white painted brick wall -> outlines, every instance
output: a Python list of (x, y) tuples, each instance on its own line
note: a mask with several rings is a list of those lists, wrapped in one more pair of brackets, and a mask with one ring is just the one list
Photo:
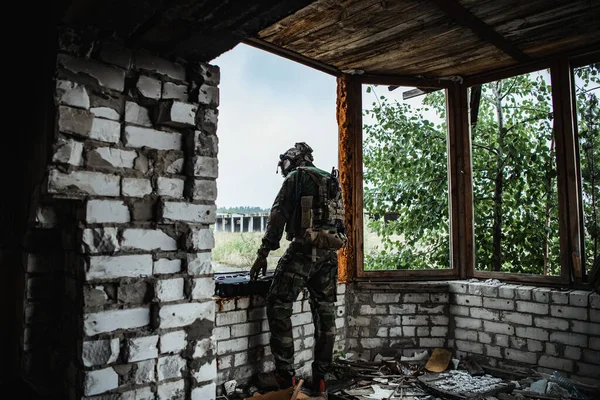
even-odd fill
[(214, 302), (210, 301), (209, 302), (197, 303), (187, 303), (163, 306), (160, 308), (159, 315), (160, 322), (159, 327), (162, 329), (180, 327), (192, 324), (196, 319), (214, 321), (215, 317), (215, 306)]
[(197, 105), (171, 100), (169, 101), (160, 102), (157, 120), (157, 124), (185, 128), (188, 127), (195, 127), (195, 119), (198, 108)]
[(129, 123), (143, 126), (147, 127), (151, 127), (152, 123), (149, 116), (149, 112), (147, 108), (141, 106), (134, 102), (127, 101), (125, 109), (125, 121)]
[(158, 195), (166, 197), (177, 198), (183, 197), (184, 183), (183, 179), (159, 177), (157, 181), (157, 191)]
[(157, 280), (155, 286), (155, 295), (158, 301), (163, 302), (175, 301), (180, 300), (184, 298), (184, 282), (183, 278), (177, 278), (171, 279)]
[(82, 165), (83, 161), (83, 143), (72, 139), (66, 139), (62, 137), (58, 139), (57, 148), (54, 154), (53, 153), (52, 161), (56, 163), (70, 164), (71, 165), (78, 166)]
[(213, 232), (211, 229), (193, 229), (189, 231), (187, 238), (187, 246), (189, 250), (197, 251), (200, 250), (209, 250), (215, 247), (215, 242)]
[(148, 308), (132, 308), (134, 309), (116, 310), (105, 311), (94, 313), (88, 313), (84, 314), (84, 331), (87, 336), (92, 336), (100, 333), (116, 331), (122, 329), (127, 329), (143, 327), (149, 324), (150, 320), (150, 312)]
[(125, 249), (133, 249), (150, 251), (151, 250), (162, 250), (164, 251), (177, 250), (177, 244), (175, 239), (160, 230), (140, 229), (125, 229), (122, 234), (121, 246)]
[(157, 335), (150, 336), (131, 338), (127, 340), (128, 356), (128, 362), (133, 362), (151, 359), (158, 357), (158, 349), (157, 347), (159, 336)]
[(187, 253), (187, 273), (193, 276), (212, 274), (211, 253), (209, 252), (202, 253)]
[(185, 331), (174, 331), (160, 335), (160, 354), (169, 353), (177, 353), (184, 349), (187, 345), (187, 341), (186, 339), (187, 335)]
[(157, 370), (158, 380), (162, 381), (167, 379), (178, 378), (182, 376), (182, 372), (186, 369), (187, 364), (185, 359), (178, 355), (173, 355), (169, 356), (165, 356), (158, 358)]
[(179, 259), (159, 259), (154, 262), (154, 268), (153, 270), (155, 275), (158, 274), (170, 274), (177, 273), (181, 271), (181, 267), (182, 261)]
[(137, 148), (147, 147), (159, 150), (180, 150), (182, 146), (182, 135), (178, 133), (173, 133), (160, 131), (148, 128), (141, 127), (130, 125), (126, 125), (124, 133), (124, 141), (126, 146)]
[(90, 112), (96, 117), (103, 118), (115, 121), (119, 121), (120, 117), (120, 115), (118, 111), (112, 108), (108, 107), (92, 107), (91, 109), (90, 107)]
[(157, 399), (160, 400), (185, 399), (185, 380), (177, 380), (170, 382), (164, 382), (158, 385), (157, 392)]
[(152, 193), (152, 186), (150, 180), (146, 179), (138, 178), (123, 178), (122, 183), (122, 192), (123, 196), (132, 197), (143, 197)]
[(88, 371), (85, 373), (84, 384), (84, 394), (87, 396), (103, 393), (118, 387), (118, 376), (114, 369), (110, 367), (93, 371)]
[(193, 279), (192, 288), (192, 299), (197, 300), (205, 299), (209, 299), (213, 297), (215, 293), (215, 282), (214, 278), (209, 276), (210, 277), (199, 278)]
[(153, 264), (151, 255), (124, 255), (120, 256), (95, 256), (89, 257), (86, 270), (86, 280), (105, 279), (132, 277), (143, 277), (152, 275), (152, 266)]
[(100, 147), (93, 150), (88, 154), (88, 158), (92, 155), (96, 156), (101, 159), (105, 161), (111, 166), (117, 168), (133, 168), (135, 158), (137, 157), (137, 153), (134, 151), (130, 151), (118, 149), (107, 147)]
[(192, 400), (215, 400), (216, 396), (216, 383), (211, 383), (206, 385), (192, 389)]
[(215, 350), (216, 343), (211, 339), (213, 338), (207, 338), (197, 341), (192, 358), (201, 358), (206, 356), (210, 352), (214, 352)]
[(54, 169), (49, 172), (48, 183), (48, 193), (61, 193), (86, 194), (104, 196), (118, 196), (120, 193), (120, 183), (121, 179), (118, 175), (104, 174), (99, 172), (85, 171), (73, 171), (69, 173), (64, 173)]
[(87, 341), (83, 342), (82, 351), (82, 359), (84, 366), (88, 367), (106, 365), (116, 362), (120, 352), (120, 341), (117, 337), (112, 339), (105, 340)]
[(587, 308), (580, 307), (576, 307), (562, 306), (552, 305), (550, 308), (550, 314), (554, 317), (560, 317), (564, 318), (582, 320), (584, 321), (588, 319), (588, 312)]
[(217, 375), (217, 370), (216, 359), (201, 365), (198, 370), (191, 373), (198, 383), (199, 382), (214, 381)]
[(89, 200), (86, 205), (86, 222), (91, 223), (125, 223), (130, 221), (130, 216), (128, 208), (122, 201), (116, 200)]
[(218, 161), (216, 157), (196, 156), (193, 167), (193, 172), (196, 177), (203, 178), (218, 178)]
[(188, 222), (208, 224), (213, 224), (216, 219), (216, 205), (200, 205), (181, 202), (165, 202), (163, 207), (162, 214), (163, 219), (168, 222), (184, 221)]
[(101, 118), (94, 118), (92, 124), (89, 136), (92, 140), (93, 139), (104, 142), (113, 143), (118, 143), (120, 139), (120, 132), (121, 128), (119, 122)]

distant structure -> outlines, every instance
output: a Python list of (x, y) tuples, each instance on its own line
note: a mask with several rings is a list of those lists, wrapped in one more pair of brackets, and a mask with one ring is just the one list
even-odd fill
[(265, 231), (266, 226), (269, 213), (267, 212), (263, 212), (259, 213), (242, 214), (232, 213), (217, 213), (215, 227), (215, 231), (244, 232), (261, 232)]

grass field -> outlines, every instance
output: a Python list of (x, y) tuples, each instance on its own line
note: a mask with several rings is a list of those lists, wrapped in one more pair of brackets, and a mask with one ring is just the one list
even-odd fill
[[(214, 233), (215, 239), (215, 247), (212, 252), (212, 257), (214, 262), (225, 266), (243, 269), (249, 269), (256, 258), (256, 252), (260, 245), (264, 232), (250, 232), (236, 233), (219, 231)], [(278, 259), (282, 256), (289, 243), (286, 239), (282, 239), (280, 243), (280, 248), (269, 253), (268, 264), (270, 269), (275, 267)], [(364, 234), (364, 238), (365, 254), (367, 254), (378, 245), (380, 241), (377, 235), (366, 228)]]
[[(215, 247), (212, 252), (213, 261), (219, 264), (242, 269), (250, 269), (256, 257), (256, 253), (261, 243), (264, 232), (248, 232), (238, 233), (218, 231), (220, 232), (214, 232), (215, 240)], [(278, 260), (284, 252), (288, 244), (288, 240), (282, 239), (280, 243), (281, 247), (274, 251), (270, 252), (268, 259), (269, 268), (274, 268)]]

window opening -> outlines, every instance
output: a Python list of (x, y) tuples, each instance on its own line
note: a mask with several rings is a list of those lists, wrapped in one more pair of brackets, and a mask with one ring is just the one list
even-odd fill
[[(221, 276), (236, 277), (235, 273), (247, 273), (253, 263), (267, 224), (268, 213), (283, 181), (281, 174), (276, 172), (279, 155), (299, 142), (305, 142), (312, 146), (315, 166), (328, 171), (334, 166), (338, 169), (338, 132), (335, 107), (336, 99), (336, 78), (297, 63), (246, 45), (241, 44), (211, 62), (219, 66), (221, 75), (219, 117), (217, 134), (219, 139), (219, 175), (217, 179), (217, 220), (213, 228), (215, 246), (212, 250), (213, 271)], [(289, 243), (283, 234), (279, 249), (270, 252), (268, 258), (268, 269), (272, 273)]]
[(474, 231), (476, 255), (475, 270), (486, 271), (560, 276), (558, 204), (556, 157), (556, 144), (553, 129), (553, 112), (549, 70), (542, 70), (476, 86), (470, 88), (471, 116), (478, 115), (471, 122), (474, 215)]
[(448, 161), (446, 115), (446, 94), (444, 90), (426, 90), (408, 87), (396, 87), (392, 92), (385, 86), (365, 85), (363, 87), (363, 177), (364, 271), (447, 269), (451, 268), (448, 187)]
[(595, 63), (576, 68), (574, 70), (575, 98), (579, 152), (579, 159), (581, 182), (584, 237), (585, 266), (589, 272), (595, 259), (600, 257), (600, 63)]

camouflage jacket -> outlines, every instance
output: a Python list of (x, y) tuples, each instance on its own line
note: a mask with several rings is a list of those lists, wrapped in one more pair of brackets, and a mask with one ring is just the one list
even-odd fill
[[(266, 250), (277, 250), (284, 231), (284, 229), (287, 233), (286, 239), (292, 240), (298, 232), (299, 217), (300, 211), (300, 198), (303, 196), (318, 196), (318, 186), (308, 173), (302, 173), (296, 169), (287, 175), (279, 191), (271, 208), (265, 232), (259, 252)], [(331, 176), (328, 172), (322, 170), (315, 167), (303, 167), (318, 173), (323, 176)]]

